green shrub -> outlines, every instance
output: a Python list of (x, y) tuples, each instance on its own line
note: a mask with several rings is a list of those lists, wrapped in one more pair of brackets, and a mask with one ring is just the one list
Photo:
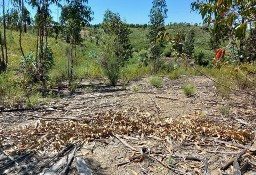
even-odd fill
[(144, 75), (146, 75), (150, 73), (150, 67), (148, 66), (140, 66), (136, 64), (129, 64), (122, 68), (121, 75), (121, 79), (126, 82), (128, 82), (132, 80), (137, 80), (141, 79)]
[(182, 87), (184, 94), (188, 97), (193, 96), (196, 92), (196, 87), (190, 84), (187, 84)]
[(181, 69), (177, 69), (168, 74), (168, 78), (174, 80), (180, 78), (180, 76), (185, 74), (185, 70), (184, 70), (180, 68)]
[(154, 77), (150, 79), (150, 84), (155, 87), (158, 88), (162, 88), (163, 86), (163, 80), (160, 78), (158, 77)]
[(13, 106), (22, 104), (24, 101), (24, 91), (22, 87), (20, 82), (15, 77), (17, 76), (13, 73), (15, 72), (7, 72), (0, 74), (0, 105), (6, 105)]
[(143, 66), (143, 65), (146, 66), (149, 64), (149, 51), (145, 49), (140, 50), (138, 53), (137, 53), (134, 55), (137, 59), (140, 65)]
[(138, 92), (142, 90), (143, 89), (139, 86), (133, 86), (132, 89), (133, 92)]
[(168, 74), (169, 73), (174, 71), (175, 70), (179, 69), (179, 64), (172, 60), (171, 61), (169, 60), (165, 61), (167, 60), (159, 60), (161, 61), (160, 65), (161, 63), (160, 71), (161, 69), (160, 73)]
[(28, 97), (26, 100), (26, 105), (29, 107), (33, 107), (39, 105), (41, 96), (40, 93), (35, 93), (29, 96)]
[(209, 61), (205, 56), (205, 55), (201, 50), (199, 53), (195, 55), (195, 63), (201, 66), (208, 66), (210, 62)]
[(116, 56), (115, 49), (118, 46), (115, 46), (119, 43), (115, 42), (115, 37), (105, 35), (105, 38), (103, 38), (103, 50), (101, 60), (100, 58), (100, 63), (102, 67), (104, 74), (106, 75), (110, 82), (112, 86), (116, 86), (117, 83), (119, 78), (120, 78), (120, 70), (124, 60), (120, 59)]
[(231, 114), (230, 113), (230, 107), (228, 106), (221, 106), (219, 109), (220, 112), (223, 116)]
[(172, 49), (171, 51), (170, 46), (168, 46), (164, 49), (163, 54), (165, 57), (171, 57), (172, 55)]

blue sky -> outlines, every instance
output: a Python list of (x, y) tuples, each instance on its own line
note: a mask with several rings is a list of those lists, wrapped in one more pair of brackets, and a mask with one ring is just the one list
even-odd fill
[[(94, 20), (91, 22), (94, 24), (101, 23), (103, 19), (104, 12), (108, 9), (114, 12), (118, 12), (122, 18), (122, 19), (126, 20), (127, 23), (137, 23), (141, 24), (148, 23), (149, 19), (148, 15), (152, 6), (152, 0), (89, 0), (89, 4), (94, 12)], [(166, 23), (182, 22), (195, 23), (202, 23), (201, 16), (195, 12), (191, 12), (190, 4), (195, 0), (166, 0), (168, 8), (168, 19), (166, 19)]]
[[(105, 11), (108, 9), (116, 13), (118, 12), (123, 20), (124, 20), (128, 23), (141, 24), (148, 24), (149, 20), (149, 16), (150, 10), (152, 6), (152, 0), (88, 0), (88, 5), (92, 8), (94, 20), (90, 23), (94, 24), (98, 24), (102, 22)], [(191, 3), (196, 0), (166, 0), (167, 4), (168, 12), (168, 18), (166, 19), (166, 23), (175, 22), (179, 23), (180, 22), (185, 22), (194, 24), (195, 23), (202, 23), (202, 18), (198, 13), (191, 11)], [(59, 17), (61, 12), (60, 9), (55, 6), (51, 6), (51, 10), (55, 20)], [(36, 10), (32, 10), (32, 14), (35, 14)]]

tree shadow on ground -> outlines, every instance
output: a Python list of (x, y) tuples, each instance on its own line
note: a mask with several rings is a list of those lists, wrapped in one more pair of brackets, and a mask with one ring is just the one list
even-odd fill
[(102, 83), (96, 83), (92, 84), (81, 84), (77, 85), (77, 87), (71, 91), (67, 88), (69, 87), (64, 87), (60, 89), (52, 89), (51, 92), (53, 96), (54, 97), (58, 97), (62, 98), (71, 97), (75, 95), (80, 95), (86, 93), (103, 93), (101, 94), (108, 93), (121, 92), (126, 90), (126, 88), (124, 86), (120, 85), (112, 86), (108, 84)]
[(108, 175), (107, 170), (107, 168), (102, 168), (100, 163), (95, 160), (91, 158), (86, 158), (84, 159), (89, 168), (92, 170), (92, 174), (103, 175)]

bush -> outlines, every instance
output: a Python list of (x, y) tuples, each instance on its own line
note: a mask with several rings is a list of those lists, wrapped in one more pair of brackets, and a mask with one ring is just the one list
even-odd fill
[(172, 56), (172, 52), (170, 48), (170, 46), (168, 47), (166, 47), (163, 52), (163, 55), (166, 57), (171, 57)]
[(15, 75), (10, 72), (7, 72), (0, 74), (0, 106), (4, 106), (8, 105), (13, 107), (13, 106), (22, 104), (24, 101), (24, 92), (19, 82), (16, 80)]
[(150, 84), (155, 87), (158, 88), (162, 88), (163, 86), (163, 80), (160, 78), (158, 77), (154, 77), (150, 79)]
[(185, 74), (185, 70), (184, 70), (180, 68), (181, 69), (177, 69), (173, 71), (170, 73), (169, 72), (168, 78), (173, 80), (176, 79), (180, 78), (180, 76)]
[(133, 92), (138, 92), (142, 90), (143, 89), (139, 86), (133, 86), (132, 89)]
[(205, 55), (202, 51), (200, 52), (199, 53), (195, 55), (195, 63), (201, 66), (208, 66), (209, 65), (209, 61), (205, 56)]
[(144, 75), (146, 75), (150, 73), (150, 67), (148, 66), (140, 66), (136, 64), (129, 64), (122, 68), (121, 75), (121, 79), (126, 82), (128, 82), (132, 80), (137, 80), (141, 79)]
[(139, 63), (139, 65), (143, 66), (147, 66), (149, 63), (149, 51), (144, 49), (141, 50), (133, 55), (135, 56), (133, 57), (136, 57)]
[(105, 41), (104, 43), (102, 57), (100, 60), (100, 63), (102, 67), (103, 71), (109, 80), (112, 86), (116, 86), (117, 83), (119, 78), (120, 78), (120, 71), (122, 64), (124, 60), (120, 59), (116, 56), (115, 50), (117, 43), (115, 42), (115, 38), (110, 36), (105, 36), (104, 41)]
[(188, 97), (193, 96), (196, 92), (196, 87), (190, 84), (187, 84), (182, 87), (184, 94)]

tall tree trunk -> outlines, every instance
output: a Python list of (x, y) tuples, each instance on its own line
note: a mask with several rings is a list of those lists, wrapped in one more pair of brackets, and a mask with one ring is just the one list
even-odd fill
[(5, 60), (4, 49), (4, 45), (1, 30), (0, 32), (0, 37), (1, 51), (1, 57), (0, 61), (1, 59), (0, 66), (0, 73), (4, 71), (5, 71)]
[(22, 0), (21, 3), (21, 14), (20, 18), (19, 31), (19, 40), (20, 50), (22, 54), (23, 57), (25, 57), (25, 56), (22, 45), (22, 33), (23, 19), (24, 4), (24, 1)]
[(3, 20), (4, 34), (4, 41), (5, 55), (5, 64), (6, 68), (8, 64), (8, 57), (7, 48), (6, 33), (6, 22), (5, 7), (5, 0), (3, 0)]

